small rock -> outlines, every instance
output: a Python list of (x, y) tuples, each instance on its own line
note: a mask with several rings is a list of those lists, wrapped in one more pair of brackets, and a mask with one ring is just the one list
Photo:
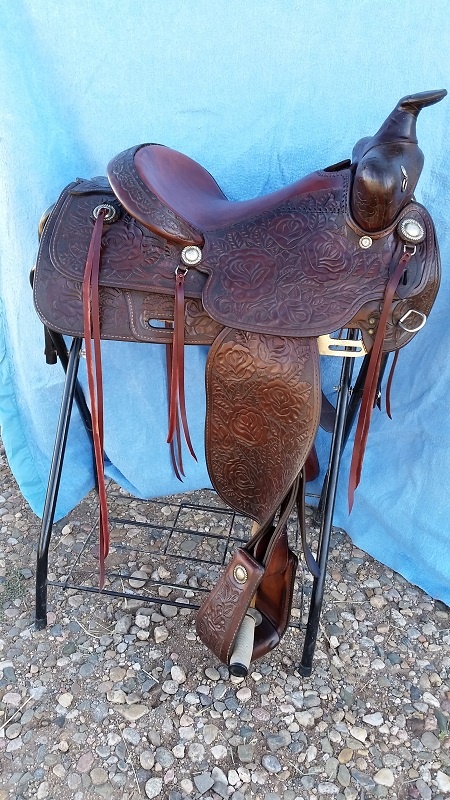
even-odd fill
[(148, 576), (146, 572), (142, 570), (138, 570), (133, 572), (129, 579), (129, 583), (131, 588), (140, 589), (144, 587), (147, 580)]
[(37, 800), (43, 800), (48, 797), (49, 791), (49, 784), (47, 781), (43, 781), (39, 786), (36, 794)]
[(218, 744), (220, 745), (216, 745), (211, 748), (211, 753), (214, 758), (214, 759), (219, 760), (223, 759), (226, 757), (227, 753), (227, 748), (223, 745)]
[(209, 667), (205, 669), (205, 676), (211, 680), (216, 681), (220, 680), (220, 674), (217, 669)]
[(395, 781), (394, 775), (392, 771), (388, 768), (383, 768), (376, 773), (373, 777), (374, 781), (378, 784), (389, 788), (393, 786)]
[(90, 777), (94, 786), (100, 786), (104, 784), (108, 781), (108, 773), (102, 768), (94, 768), (90, 773)]
[(82, 754), (78, 760), (76, 765), (76, 769), (78, 773), (84, 774), (88, 773), (91, 769), (94, 763), (95, 759), (93, 752), (87, 752)]
[(309, 711), (304, 711), (300, 712), (296, 712), (295, 716), (298, 723), (301, 727), (310, 727), (315, 724), (315, 720), (313, 714)]
[(198, 763), (202, 761), (204, 757), (205, 751), (205, 747), (200, 743), (194, 742), (188, 746), (188, 755), (191, 761)]
[(440, 703), (438, 699), (429, 692), (424, 692), (422, 698), (423, 702), (435, 708), (439, 708), (440, 707)]
[(353, 752), (354, 751), (349, 748), (344, 748), (338, 755), (338, 761), (342, 764), (346, 764), (350, 762), (348, 761), (351, 761), (353, 757)]
[(115, 628), (115, 633), (120, 634), (127, 634), (130, 628), (133, 623), (133, 619), (131, 615), (125, 615), (119, 619), (116, 623)]
[(107, 692), (107, 700), (112, 703), (117, 704), (126, 704), (126, 695), (124, 691), (120, 689), (110, 690), (112, 691)]
[(367, 724), (376, 727), (378, 727), (382, 725), (384, 721), (382, 714), (379, 711), (374, 713), (363, 716), (363, 721)]
[(286, 729), (285, 731), (281, 731), (277, 734), (269, 734), (266, 739), (269, 750), (273, 753), (282, 748), (287, 746), (291, 743), (292, 739), (290, 734)]
[(337, 795), (339, 792), (339, 788), (335, 784), (328, 782), (320, 783), (319, 782), (318, 789), (319, 796), (326, 795)]
[(281, 772), (282, 766), (280, 762), (276, 756), (272, 755), (264, 755), (261, 762), (263, 767), (271, 774), (275, 774)]
[(428, 750), (435, 751), (440, 748), (440, 742), (438, 738), (430, 731), (425, 731), (421, 737), (421, 741), (424, 747)]
[(164, 641), (168, 638), (169, 634), (169, 632), (165, 626), (159, 626), (154, 628), (154, 635), (155, 641), (156, 643), (160, 643)]
[(135, 746), (139, 744), (141, 740), (141, 735), (139, 730), (135, 727), (124, 727), (122, 734), (124, 739), (128, 742)]
[(376, 785), (373, 779), (368, 775), (357, 769), (351, 770), (351, 774), (355, 781), (366, 789), (370, 790), (374, 789)]
[(161, 613), (164, 617), (169, 618), (173, 618), (178, 614), (178, 610), (175, 606), (164, 604), (162, 604), (160, 608)]
[(212, 724), (206, 724), (203, 728), (203, 732), (202, 730), (204, 740), (207, 745), (211, 744), (217, 737), (219, 733), (219, 729), (216, 725)]
[(288, 695), (287, 699), (294, 705), (297, 710), (301, 710), (303, 708), (304, 700), (304, 695), (302, 691), (295, 691)]
[(367, 731), (363, 728), (354, 726), (350, 730), (351, 735), (358, 741), (364, 743), (367, 737)]
[(340, 764), (337, 774), (337, 779), (340, 785), (345, 788), (349, 787), (351, 779), (350, 773), (348, 769), (344, 764)]
[(140, 614), (138, 613), (135, 618), (135, 623), (137, 627), (143, 630), (147, 630), (150, 626), (151, 620), (149, 615), (144, 614)]
[(446, 793), (450, 793), (450, 776), (443, 772), (439, 770), (436, 775), (436, 781), (439, 791)]
[(70, 707), (73, 701), (73, 695), (70, 693), (64, 693), (58, 697), (57, 701), (62, 707), (66, 709)]
[(145, 750), (140, 754), (139, 759), (141, 765), (143, 769), (148, 770), (152, 770), (155, 762), (155, 757), (153, 753), (149, 750)]
[(163, 747), (156, 748), (155, 756), (156, 762), (161, 765), (165, 769), (166, 769), (172, 766), (174, 762), (174, 755), (170, 751)]
[(176, 683), (181, 684), (186, 681), (186, 674), (184, 670), (178, 665), (174, 665), (171, 669), (171, 677)]
[(208, 772), (193, 776), (194, 782), (196, 787), (200, 794), (204, 794), (213, 786), (215, 781)]
[(248, 701), (251, 697), (251, 691), (249, 687), (243, 687), (236, 692), (236, 697), (240, 702), (244, 702)]
[(239, 760), (243, 763), (249, 763), (253, 761), (254, 753), (254, 746), (249, 743), (243, 744), (238, 745), (237, 753)]
[(172, 680), (166, 680), (162, 685), (162, 691), (169, 695), (175, 695), (178, 690), (179, 686), (179, 685), (176, 681)]
[(135, 721), (139, 719), (148, 713), (150, 709), (143, 705), (139, 704), (134, 704), (129, 706), (119, 707), (117, 710), (120, 715), (129, 721)]
[(15, 739), (20, 736), (22, 729), (22, 725), (19, 723), (13, 723), (7, 727), (5, 731), (5, 735), (7, 739), (11, 740)]
[(145, 785), (145, 791), (147, 798), (151, 799), (159, 796), (162, 790), (163, 783), (161, 778), (150, 778)]
[(22, 699), (21, 695), (16, 692), (6, 692), (2, 698), (2, 702), (7, 705), (12, 706), (17, 708), (21, 705)]

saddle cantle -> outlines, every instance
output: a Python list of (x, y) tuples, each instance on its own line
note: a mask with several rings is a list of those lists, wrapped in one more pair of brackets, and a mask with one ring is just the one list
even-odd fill
[[(420, 108), (439, 101), (447, 92), (437, 90), (403, 98), (374, 137), (361, 140), (354, 148), (353, 159), (318, 171), (269, 195), (248, 201), (230, 202), (210, 174), (193, 160), (162, 145), (148, 144), (128, 149), (111, 160), (106, 177), (75, 181), (64, 190), (44, 225), (34, 279), (34, 302), (40, 318), (49, 330), (85, 338), (89, 357), (93, 338), (96, 369), (87, 357), (93, 417), (101, 406), (101, 339), (162, 343), (168, 347), (169, 391), (169, 438), (176, 473), (182, 475), (181, 427), (191, 452), (183, 385), (184, 344), (211, 344), (206, 369), (207, 412), (205, 445), (208, 470), (214, 487), (230, 506), (256, 520), (266, 532), (253, 543), (258, 565), (264, 562), (261, 544), (282, 563), (293, 564), (283, 532), (276, 527), (277, 544), (270, 540), (272, 519), (302, 471), (313, 445), (321, 409), (318, 338), (345, 327), (361, 330), (361, 349), (371, 354), (352, 460), (350, 499), (358, 482), (383, 353), (399, 350), (413, 338), (428, 317), (439, 287), (440, 263), (433, 223), (426, 209), (413, 199), (423, 161), (414, 130)], [(260, 588), (255, 587), (256, 606), (271, 634), (258, 639), (255, 658), (275, 645), (285, 626), (268, 620), (270, 606), (280, 585), (257, 570)], [(103, 474), (101, 436), (97, 446), (97, 473)], [(105, 518), (101, 556), (107, 556), (108, 534)], [(206, 606), (198, 616), (203, 640), (208, 640), (201, 622), (209, 613)], [(289, 594), (283, 578), (283, 619)], [(215, 602), (224, 605), (219, 587)], [(232, 647), (236, 630), (226, 645)], [(311, 569), (318, 569), (309, 555)]]

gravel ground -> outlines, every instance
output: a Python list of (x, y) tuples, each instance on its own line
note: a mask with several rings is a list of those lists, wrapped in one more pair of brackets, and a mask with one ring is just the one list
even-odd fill
[[(212, 493), (202, 492), (179, 498), (144, 504), (123, 494), (116, 486), (109, 487), (113, 526), (108, 587), (135, 595), (124, 598), (50, 586), (48, 628), (34, 631), (35, 550), (40, 524), (19, 493), (0, 446), (0, 798), (66, 800), (163, 798), (167, 800), (307, 800), (321, 796), (347, 800), (375, 798), (442, 800), (450, 796), (450, 637), (449, 610), (355, 547), (342, 531), (334, 530), (325, 602), (312, 677), (303, 679), (298, 672), (310, 580), (304, 572), (304, 603), (300, 585), (293, 620), (280, 648), (254, 665), (247, 680), (230, 679), (227, 668), (211, 657), (195, 636), (195, 611), (189, 607), (216, 578), (228, 550), (223, 538), (232, 518), (214, 508), (218, 502)], [(50, 558), (50, 576), (54, 581), (96, 588), (95, 496), (90, 495), (71, 515), (55, 526)], [(245, 520), (232, 519), (232, 537), (245, 533)], [(310, 515), (311, 537), (316, 534)], [(185, 533), (195, 527), (199, 535)]]

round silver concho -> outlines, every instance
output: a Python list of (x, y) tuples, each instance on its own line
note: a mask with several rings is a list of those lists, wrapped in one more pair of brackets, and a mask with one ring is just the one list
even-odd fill
[(201, 249), (197, 246), (193, 245), (189, 245), (184, 248), (181, 253), (181, 261), (187, 266), (194, 266), (201, 262), (202, 258), (202, 253)]
[(360, 238), (359, 243), (360, 247), (363, 249), (367, 249), (371, 247), (373, 243), (372, 239), (369, 235), (365, 235)]
[(233, 573), (234, 577), (237, 582), (241, 584), (245, 584), (248, 578), (248, 574), (246, 569), (242, 565), (238, 565), (234, 568)]
[(405, 217), (399, 224), (397, 229), (400, 236), (404, 241), (413, 244), (417, 244), (421, 242), (425, 239), (425, 230), (421, 223), (417, 219)]
[(96, 221), (101, 211), (105, 211), (104, 222), (107, 224), (111, 224), (117, 220), (119, 216), (119, 213), (117, 209), (114, 205), (107, 203), (102, 203), (95, 207), (92, 212), (92, 216)]

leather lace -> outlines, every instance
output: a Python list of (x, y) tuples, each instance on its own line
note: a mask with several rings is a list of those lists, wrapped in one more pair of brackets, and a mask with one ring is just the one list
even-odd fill
[(105, 480), (104, 475), (104, 437), (103, 394), (100, 331), (99, 278), (102, 233), (105, 211), (101, 210), (96, 219), (90, 243), (85, 269), (82, 289), (84, 321), (84, 334), (88, 383), (91, 406), (92, 429), (97, 486), (100, 509), (99, 564), (99, 588), (103, 589), (105, 576), (105, 560), (108, 554), (110, 541)]
[(383, 351), (383, 344), (385, 336), (388, 317), (396, 290), (412, 255), (412, 251), (405, 249), (389, 279), (385, 291), (378, 327), (370, 355), (369, 364), (361, 402), (361, 407), (358, 420), (351, 463), (348, 496), (349, 511), (351, 511), (354, 500), (354, 493), (360, 481), (363, 459), (368, 435), (372, 412), (375, 401)]
[(192, 445), (189, 432), (185, 402), (184, 373), (184, 337), (185, 319), (184, 296), (184, 283), (186, 271), (178, 268), (176, 272), (175, 281), (174, 320), (173, 338), (169, 399), (169, 426), (167, 442), (172, 443), (176, 434), (178, 419), (181, 418), (181, 423), (187, 446), (193, 458), (198, 461)]

